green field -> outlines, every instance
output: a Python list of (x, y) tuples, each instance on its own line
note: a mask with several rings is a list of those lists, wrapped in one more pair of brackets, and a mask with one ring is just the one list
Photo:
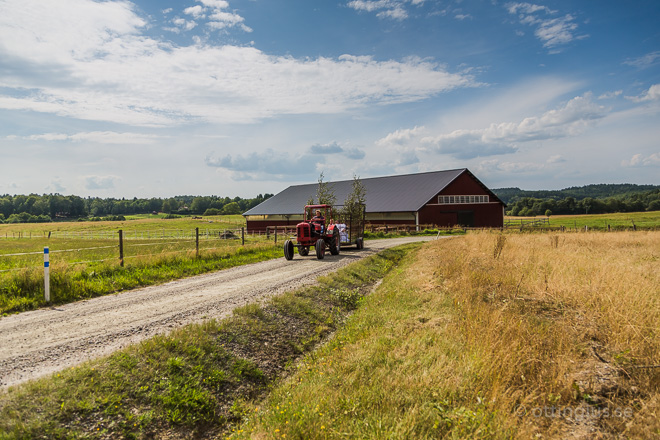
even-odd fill
[(128, 236), (136, 234), (141, 237), (148, 233), (154, 236), (165, 233), (166, 236), (175, 235), (177, 231), (191, 231), (198, 227), (201, 231), (210, 230), (239, 229), (245, 226), (244, 218), (240, 215), (209, 216), (200, 218), (184, 217), (173, 219), (165, 219), (163, 215), (135, 215), (126, 217), (127, 221), (69, 221), (45, 223), (26, 223), (0, 224), (0, 238), (16, 238), (20, 235), (24, 238), (35, 237), (39, 236), (44, 237), (50, 232), (52, 237), (66, 237), (78, 235), (83, 237), (105, 233), (115, 233), (120, 229), (124, 230)]
[[(164, 282), (183, 277), (280, 256), (280, 246), (274, 246), (274, 237), (245, 235), (243, 244), (240, 228), (244, 226), (242, 216), (219, 216), (200, 219), (184, 218), (166, 220), (155, 217), (116, 222), (66, 222), (34, 224), (0, 224), (0, 314), (32, 309), (44, 305), (43, 256), (44, 247), (49, 246), (51, 297), (53, 303), (64, 303), (123, 290)], [(123, 266), (120, 265), (119, 229), (123, 230)], [(199, 228), (199, 246), (196, 245), (195, 228)], [(231, 231), (233, 237), (227, 238), (226, 231)]]
[[(546, 226), (557, 228), (562, 226), (569, 229), (583, 229), (586, 225), (589, 229), (608, 230), (608, 225), (613, 229), (622, 230), (634, 228), (633, 226), (640, 229), (660, 229), (660, 211), (650, 211), (648, 212), (620, 213), (602, 214), (577, 215), (553, 216), (549, 217), (549, 222)], [(541, 220), (547, 218), (542, 216), (534, 217), (517, 217), (507, 216), (505, 219), (505, 225), (508, 221), (514, 225), (520, 224), (521, 220), (525, 223), (534, 220)]]

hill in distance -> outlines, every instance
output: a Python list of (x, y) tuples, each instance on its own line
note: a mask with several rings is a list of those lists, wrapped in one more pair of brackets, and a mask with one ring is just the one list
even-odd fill
[(624, 197), (633, 194), (656, 190), (660, 189), (660, 185), (615, 184), (589, 184), (591, 185), (569, 187), (561, 190), (525, 190), (515, 187), (494, 189), (492, 190), (504, 203), (509, 204), (524, 197), (531, 197), (541, 199), (563, 199), (568, 197), (572, 197), (578, 200), (589, 198), (599, 199), (611, 197)]

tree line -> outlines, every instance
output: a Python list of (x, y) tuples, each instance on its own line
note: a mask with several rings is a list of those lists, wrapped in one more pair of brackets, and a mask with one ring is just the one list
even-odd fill
[(557, 190), (525, 190), (515, 187), (493, 189), (493, 191), (502, 201), (508, 205), (516, 202), (523, 198), (550, 199), (558, 200), (572, 197), (578, 201), (588, 197), (596, 199), (603, 199), (611, 197), (622, 197), (660, 189), (660, 185), (617, 184), (591, 184), (589, 185), (569, 187)]
[(587, 214), (598, 214), (624, 212), (660, 211), (660, 189), (654, 190), (620, 196), (614, 196), (601, 198), (587, 197), (580, 199), (573, 197), (565, 197), (560, 199), (550, 198), (523, 197), (509, 204), (507, 208), (507, 215), (520, 216)]
[(179, 196), (168, 198), (140, 198), (126, 199), (89, 197), (85, 198), (73, 195), (48, 194), (12, 195), (5, 194), (0, 197), (0, 223), (48, 222), (58, 220), (92, 218), (104, 218), (117, 219), (124, 215), (157, 213), (162, 212), (169, 214), (190, 215), (205, 215), (240, 214), (269, 198), (273, 194), (260, 194), (254, 198), (207, 196)]

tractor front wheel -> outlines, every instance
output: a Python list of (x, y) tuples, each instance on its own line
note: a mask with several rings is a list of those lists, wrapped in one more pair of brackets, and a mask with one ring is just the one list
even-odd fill
[(302, 256), (307, 256), (309, 253), (309, 246), (299, 246), (298, 251), (299, 255)]
[(356, 246), (358, 250), (360, 250), (364, 248), (364, 241), (362, 237), (361, 237), (356, 240)]
[(319, 259), (320, 260), (324, 258), (325, 250), (325, 242), (323, 239), (319, 239), (316, 241), (315, 248), (317, 259)]
[(284, 251), (284, 255), (286, 260), (291, 260), (293, 259), (294, 251), (294, 246), (292, 241), (290, 240), (286, 240), (283, 247)]

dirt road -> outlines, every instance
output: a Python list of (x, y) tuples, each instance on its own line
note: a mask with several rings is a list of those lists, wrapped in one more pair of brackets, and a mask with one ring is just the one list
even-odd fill
[(112, 352), (122, 347), (186, 324), (207, 319), (225, 317), (234, 308), (314, 282), (318, 276), (334, 271), (345, 265), (386, 248), (409, 242), (432, 239), (436, 237), (411, 237), (407, 238), (368, 241), (363, 251), (347, 250), (338, 256), (327, 256), (324, 260), (296, 255), (293, 261), (287, 261), (283, 258), (239, 267), (103, 297), (9, 316), (0, 319), (0, 389), (48, 374)]

